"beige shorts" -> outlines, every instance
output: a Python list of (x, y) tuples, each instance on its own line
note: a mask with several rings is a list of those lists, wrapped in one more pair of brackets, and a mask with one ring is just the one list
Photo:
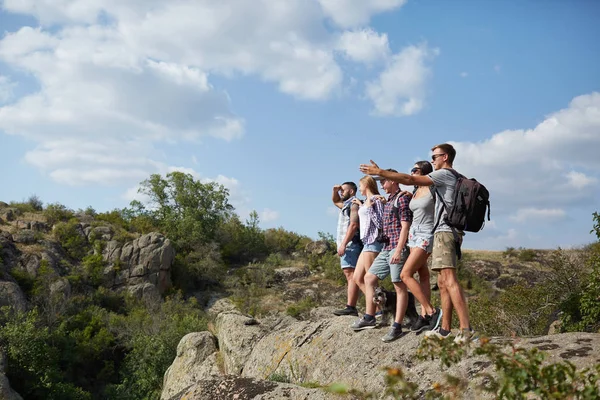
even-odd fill
[[(434, 237), (432, 255), (432, 265), (431, 267), (432, 271), (438, 271), (449, 268), (456, 269), (457, 267), (456, 245), (453, 233), (451, 232), (435, 232)], [(459, 232), (458, 235), (461, 245), (464, 234)]]

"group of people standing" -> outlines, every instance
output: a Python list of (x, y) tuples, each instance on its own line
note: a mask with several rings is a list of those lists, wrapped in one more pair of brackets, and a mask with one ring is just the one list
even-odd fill
[[(445, 222), (446, 208), (452, 207), (457, 179), (451, 168), (457, 152), (452, 145), (445, 143), (432, 147), (432, 161), (420, 161), (414, 164), (409, 174), (400, 173), (393, 169), (382, 169), (374, 162), (360, 165), (360, 171), (366, 175), (360, 179), (358, 188), (352, 181), (333, 186), (332, 202), (340, 209), (337, 230), (337, 251), (347, 283), (347, 304), (344, 309), (336, 310), (333, 314), (359, 316), (356, 306), (360, 291), (365, 295), (366, 309), (364, 315), (350, 326), (355, 331), (377, 327), (376, 306), (372, 300), (376, 288), (380, 281), (390, 275), (397, 297), (395, 318), (390, 330), (381, 340), (390, 342), (404, 335), (401, 324), (406, 313), (409, 289), (421, 305), (421, 315), (409, 329), (414, 332), (427, 331), (425, 335), (446, 338), (452, 334), (451, 329), (452, 309), (456, 310), (461, 328), (455, 338), (455, 342), (461, 343), (476, 337), (470, 325), (466, 299), (456, 275), (457, 257), (464, 233), (453, 229)], [(431, 305), (430, 271), (426, 263), (431, 254), (432, 258), (431, 270), (438, 274), (437, 284), (440, 290), (441, 308)], [(401, 190), (400, 184), (414, 186), (415, 190), (411, 193)], [(378, 180), (387, 197), (380, 196), (377, 185)], [(362, 201), (356, 197), (358, 191), (366, 199)]]

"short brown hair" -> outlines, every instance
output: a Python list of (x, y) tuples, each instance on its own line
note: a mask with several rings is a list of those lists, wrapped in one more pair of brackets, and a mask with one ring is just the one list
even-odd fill
[(444, 144), (439, 144), (431, 148), (431, 151), (433, 151), (437, 148), (441, 149), (444, 153), (448, 155), (448, 160), (449, 164), (453, 164), (456, 155), (456, 151), (452, 145), (447, 143), (442, 143)]

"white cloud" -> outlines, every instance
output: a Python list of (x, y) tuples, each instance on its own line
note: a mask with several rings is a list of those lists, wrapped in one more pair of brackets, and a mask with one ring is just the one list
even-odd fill
[(268, 222), (272, 222), (278, 219), (280, 215), (278, 211), (275, 211), (268, 208), (265, 208), (260, 214), (260, 221), (264, 223)]
[(571, 186), (577, 189), (581, 189), (587, 186), (590, 186), (598, 182), (598, 178), (590, 177), (583, 173), (574, 171), (570, 171), (566, 176)]
[(388, 65), (376, 81), (368, 82), (366, 88), (366, 96), (374, 102), (373, 114), (381, 116), (405, 116), (415, 114), (423, 108), (426, 95), (426, 83), (431, 71), (426, 63), (439, 54), (439, 50), (430, 48), (425, 44), (417, 46), (410, 46), (405, 48), (399, 53), (393, 56)]
[(595, 92), (574, 98), (566, 108), (549, 115), (533, 129), (509, 130), (495, 134), (489, 139), (478, 143), (462, 142), (452, 142), (457, 151), (456, 168), (467, 176), (476, 178), (489, 189), (493, 215), (513, 215), (515, 210), (524, 209), (553, 210), (571, 207), (585, 207), (597, 202), (600, 159), (596, 154), (600, 144), (600, 93)]
[(7, 102), (12, 99), (14, 94), (13, 89), (16, 85), (16, 83), (11, 81), (7, 76), (0, 75), (0, 105)]
[(560, 219), (565, 217), (566, 215), (565, 211), (561, 209), (547, 209), (527, 208), (522, 209), (518, 209), (516, 214), (510, 217), (513, 220), (520, 223), (530, 220), (542, 220), (544, 221)]
[(347, 31), (343, 32), (339, 39), (338, 48), (341, 51), (350, 59), (357, 62), (370, 63), (386, 59), (390, 52), (387, 34), (380, 34), (369, 28), (353, 31)]
[(468, 77), (469, 74), (466, 72), (462, 72), (458, 75), (460, 75), (460, 77), (464, 78)]
[(344, 28), (366, 25), (372, 16), (379, 13), (399, 8), (406, 3), (406, 0), (318, 0), (322, 7), (326, 15), (330, 17), (335, 24)]

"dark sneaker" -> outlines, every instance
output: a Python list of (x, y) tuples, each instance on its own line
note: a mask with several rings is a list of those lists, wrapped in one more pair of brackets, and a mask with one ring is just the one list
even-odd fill
[(366, 320), (364, 317), (358, 320), (350, 326), (354, 331), (357, 331), (365, 329), (372, 329), (376, 327), (376, 320), (374, 319), (370, 320)]
[(451, 331), (447, 331), (438, 326), (435, 330), (431, 330), (425, 333), (425, 337), (428, 338), (435, 337), (441, 339), (445, 339), (449, 337), (451, 335)]
[(440, 326), (442, 314), (443, 314), (441, 309), (436, 307), (434, 310), (434, 312), (430, 317), (430, 323), (429, 330), (434, 330)]
[(427, 315), (426, 317), (420, 316), (419, 316), (417, 320), (410, 328), (412, 332), (418, 333), (424, 330), (424, 329), (428, 329), (431, 323), (431, 316)]
[(403, 332), (401, 327), (396, 328), (392, 326), (392, 327), (388, 333), (383, 338), (382, 336), (382, 341), (387, 343), (395, 340), (405, 335), (406, 333), (407, 332)]
[(347, 315), (358, 316), (358, 312), (356, 308), (348, 307), (346, 307), (346, 308), (338, 310), (335, 310), (333, 313), (334, 315), (341, 316)]
[(463, 344), (470, 342), (478, 342), (479, 340), (478, 334), (473, 329), (469, 328), (467, 329), (462, 329), (456, 336), (454, 340), (454, 343), (462, 345)]

